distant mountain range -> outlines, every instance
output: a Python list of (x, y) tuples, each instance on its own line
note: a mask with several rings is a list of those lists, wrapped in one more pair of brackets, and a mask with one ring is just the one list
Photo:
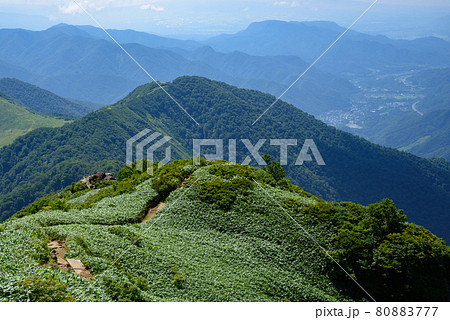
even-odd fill
[[(405, 40), (395, 40), (382, 36), (373, 36), (351, 31), (337, 43), (316, 66), (325, 71), (347, 77), (358, 75), (376, 74), (382, 72), (405, 71), (410, 70), (412, 65), (430, 66), (448, 66), (450, 62), (450, 43), (438, 38), (426, 38), (409, 41)], [(223, 52), (230, 52), (237, 50), (249, 54), (265, 56), (270, 55), (295, 55), (309, 62), (313, 61), (331, 45), (345, 29), (332, 22), (300, 22), (264, 21), (251, 24), (247, 29), (232, 35), (223, 35), (212, 38), (206, 42), (216, 50)]]
[[(101, 104), (115, 104), (92, 113), (62, 128), (37, 130), (17, 139), (13, 144), (0, 150), (1, 190), (0, 211), (4, 219), (43, 193), (58, 190), (93, 170), (118, 170), (124, 163), (124, 141), (146, 127), (166, 133), (174, 138), (175, 155), (180, 158), (189, 157), (192, 148), (186, 141), (191, 138), (227, 138), (237, 136), (252, 139), (289, 138), (304, 139), (313, 137), (329, 159), (325, 168), (309, 166), (287, 168), (290, 177), (307, 190), (328, 200), (349, 200), (366, 204), (388, 197), (394, 199), (400, 208), (404, 208), (412, 220), (424, 225), (440, 236), (448, 237), (445, 215), (449, 207), (448, 166), (441, 160), (423, 160), (409, 154), (375, 146), (364, 140), (335, 129), (280, 101), (256, 127), (248, 127), (308, 66), (344, 30), (339, 25), (326, 22), (293, 22), (267, 21), (252, 24), (245, 30), (236, 34), (219, 36), (204, 42), (177, 40), (131, 31), (109, 30), (138, 61), (159, 81), (169, 82), (180, 76), (199, 75), (243, 88), (259, 90), (273, 95), (244, 90), (200, 78), (183, 77), (165, 85), (194, 115), (203, 127), (192, 127), (185, 115), (167, 107), (170, 103), (154, 84), (134, 89), (150, 80), (120, 48), (95, 27), (59, 25), (44, 31), (36, 32), (18, 29), (0, 30), (0, 77), (18, 78), (2, 80), (7, 97), (26, 106), (46, 112), (67, 114), (78, 117)], [(448, 157), (447, 80), (450, 63), (450, 43), (437, 38), (427, 38), (408, 41), (350, 32), (295, 86), (282, 99), (315, 116), (331, 111), (352, 108), (352, 97), (365, 94), (357, 84), (360, 79), (376, 79), (381, 85), (388, 74), (410, 74), (408, 80), (424, 90), (424, 97), (417, 106), (425, 115), (421, 117), (411, 111), (375, 124), (370, 140), (428, 157)], [(60, 98), (35, 86), (46, 89), (70, 100)]]
[[(0, 30), (0, 48), (5, 48), (0, 53), (0, 76), (14, 77), (37, 85), (61, 96), (107, 104), (112, 103), (123, 97), (137, 86), (146, 83), (151, 80), (100, 30), (92, 27), (77, 27), (65, 25), (59, 25), (45, 31), (37, 32), (22, 30)], [(279, 96), (307, 65), (298, 57), (270, 57), (262, 58), (239, 53), (223, 55), (192, 41), (173, 40), (137, 32), (110, 30), (111, 33), (124, 43), (124, 47), (158, 80), (167, 81), (183, 75), (198, 75), (244, 87), (267, 92)], [(330, 108), (341, 108), (349, 104), (348, 95), (358, 90), (345, 80), (313, 69), (303, 84), (295, 87), (285, 96), (286, 100), (313, 114), (318, 114)], [(164, 47), (171, 47), (170, 51)], [(187, 51), (196, 48), (193, 52)]]
[[(366, 204), (376, 202), (383, 198), (392, 198), (398, 207), (404, 209), (410, 221), (422, 224), (439, 236), (449, 239), (448, 208), (450, 204), (450, 192), (448, 184), (450, 173), (445, 166), (402, 152), (378, 146), (324, 124), (294, 107), (283, 102), (274, 106), (255, 126), (250, 125), (272, 101), (274, 97), (260, 92), (241, 89), (222, 83), (196, 77), (183, 77), (164, 85), (166, 90), (177, 99), (200, 124), (199, 127), (179, 109), (156, 84), (148, 84), (138, 88), (124, 99), (115, 104), (96, 111), (73, 123), (57, 129), (38, 129), (18, 139), (12, 145), (0, 150), (1, 194), (0, 211), (4, 219), (43, 194), (61, 189), (79, 178), (96, 170), (119, 170), (125, 159), (125, 141), (145, 128), (172, 136), (173, 157), (184, 158), (192, 154), (192, 138), (250, 139), (254, 143), (260, 139), (297, 139), (302, 142), (313, 138), (326, 162), (326, 166), (318, 166), (314, 163), (307, 163), (302, 166), (294, 166), (298, 154), (290, 154), (287, 170), (289, 177), (304, 189), (328, 200), (348, 200)], [(279, 149), (266, 145), (259, 152), (271, 154), (275, 160), (279, 158)], [(237, 161), (241, 163), (246, 155), (245, 148), (239, 151)]]

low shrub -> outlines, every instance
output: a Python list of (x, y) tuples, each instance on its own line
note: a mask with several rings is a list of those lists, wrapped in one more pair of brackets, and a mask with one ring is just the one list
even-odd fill
[(149, 286), (147, 280), (141, 277), (137, 277), (125, 280), (124, 282), (120, 282), (110, 277), (106, 277), (102, 279), (102, 283), (107, 293), (113, 301), (122, 302), (142, 302), (146, 300), (143, 295), (143, 291), (147, 290)]
[(174, 284), (178, 289), (182, 289), (184, 286), (186, 279), (185, 275), (184, 275), (178, 270), (174, 267), (172, 268), (171, 268), (170, 272), (169, 272)]
[(71, 186), (70, 187), (70, 192), (73, 194), (82, 191), (87, 190), (88, 188), (87, 184), (83, 183), (78, 183), (72, 182)]
[(128, 239), (132, 244), (140, 246), (140, 241), (138, 240), (142, 237), (141, 236), (135, 233), (128, 228), (123, 226), (116, 226), (109, 228), (109, 232), (120, 237), (127, 239)]
[(208, 167), (208, 172), (221, 178), (226, 179), (231, 179), (238, 176), (243, 178), (252, 179), (256, 177), (251, 167), (242, 165), (233, 164), (229, 165), (217, 164), (216, 165), (212, 165)]
[(186, 179), (198, 168), (195, 166), (193, 166), (193, 159), (189, 160), (178, 160), (168, 164), (156, 170), (155, 174), (152, 181), (152, 185), (153, 189), (165, 198), (173, 191), (180, 187), (185, 179)]
[(236, 199), (238, 195), (246, 195), (248, 190), (253, 189), (253, 183), (246, 179), (241, 177), (230, 180), (226, 180), (214, 179), (209, 181), (203, 182), (199, 184), (199, 191), (200, 189), (199, 198), (204, 202), (214, 204), (222, 209), (229, 209)]
[(27, 278), (23, 281), (19, 282), (26, 290), (29, 301), (34, 302), (69, 302), (76, 300), (67, 293), (67, 289), (65, 285), (51, 278), (49, 279), (44, 279), (39, 277), (35, 275)]

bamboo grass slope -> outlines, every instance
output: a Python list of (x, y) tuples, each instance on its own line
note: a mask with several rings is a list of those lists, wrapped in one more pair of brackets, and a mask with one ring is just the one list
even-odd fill
[[(445, 286), (449, 281), (450, 250), (445, 243), (423, 228), (406, 222), (406, 217), (388, 200), (366, 207), (351, 203), (331, 203), (325, 202), (276, 175), (269, 168), (280, 167), (276, 162), (264, 168), (201, 160), (201, 166), (193, 166), (192, 159), (175, 161), (158, 169), (152, 177), (128, 167), (119, 170), (118, 179), (88, 191), (82, 184), (73, 184), (60, 193), (48, 195), (20, 211), (0, 226), (0, 301), (364, 301), (369, 300), (297, 225), (285, 217), (280, 209), (278, 203), (368, 290), (380, 300), (448, 300), (448, 292)], [(79, 260), (92, 272), (93, 280), (85, 281), (71, 270), (62, 272), (52, 258), (47, 244), (56, 239), (66, 243), (66, 258)], [(150, 221), (141, 224), (148, 210), (164, 200), (165, 205)]]
[[(97, 171), (116, 172), (124, 165), (126, 141), (145, 128), (171, 137), (172, 159), (182, 159), (192, 155), (192, 139), (222, 139), (225, 143), (231, 139), (237, 139), (237, 153), (236, 161), (241, 163), (249, 154), (240, 139), (249, 139), (253, 144), (262, 139), (267, 139), (260, 151), (279, 160), (280, 148), (269, 144), (268, 139), (297, 139), (299, 143), (296, 151), (289, 151), (288, 164), (285, 168), (290, 180), (316, 196), (329, 201), (351, 201), (365, 205), (379, 201), (384, 197), (390, 198), (405, 211), (411, 221), (426, 227), (442, 238), (449, 239), (450, 222), (446, 218), (450, 204), (450, 171), (434, 162), (394, 150), (381, 147), (326, 125), (294, 107), (280, 101), (254, 126), (250, 124), (274, 101), (275, 97), (256, 91), (242, 89), (203, 78), (185, 76), (168, 83), (163, 87), (203, 126), (197, 127), (154, 82), (137, 88), (120, 102), (103, 108), (60, 128), (35, 130), (17, 139), (10, 145), (0, 149), (0, 220), (6, 220), (23, 207), (50, 192), (58, 192), (73, 181)], [(325, 161), (327, 166), (319, 166), (314, 162), (306, 162), (301, 166), (295, 165), (301, 144), (307, 139), (313, 139)], [(225, 159), (228, 159), (228, 148), (225, 148)]]

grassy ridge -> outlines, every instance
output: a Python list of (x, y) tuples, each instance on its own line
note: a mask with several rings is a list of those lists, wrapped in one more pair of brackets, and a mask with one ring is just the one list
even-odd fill
[[(269, 154), (275, 159), (279, 159), (280, 147), (271, 145), (269, 139), (298, 139), (298, 146), (290, 148), (286, 171), (289, 178), (309, 192), (326, 200), (343, 201), (347, 200), (367, 205), (385, 198), (393, 199), (400, 208), (404, 209), (411, 221), (423, 225), (442, 237), (450, 238), (448, 224), (443, 217), (447, 214), (450, 203), (449, 185), (450, 172), (428, 161), (409, 154), (378, 146), (328, 126), (292, 106), (280, 101), (258, 122), (252, 127), (252, 122), (274, 101), (274, 97), (256, 91), (240, 89), (226, 84), (197, 77), (183, 77), (165, 85), (165, 89), (202, 125), (198, 126), (154, 83), (137, 88), (126, 98), (114, 105), (103, 108), (61, 128), (36, 130), (0, 151), (0, 219), (6, 219), (26, 205), (47, 193), (63, 189), (65, 185), (97, 170), (115, 172), (121, 168), (125, 159), (125, 144), (128, 139), (145, 128), (171, 136), (172, 159), (181, 159), (192, 155), (192, 139), (223, 139), (225, 143), (225, 160), (228, 156), (227, 140), (237, 139), (237, 162), (242, 162), (249, 154), (240, 139), (249, 139), (254, 145), (260, 138), (267, 141), (260, 150), (261, 154)], [(305, 140), (313, 138), (327, 165), (319, 166), (314, 162), (308, 162), (301, 166), (294, 165)], [(212, 153), (204, 147), (203, 152)]]
[[(121, 169), (119, 181), (100, 189), (83, 190), (82, 186), (73, 184), (58, 195), (51, 195), (23, 210), (0, 226), (0, 301), (26, 301), (30, 296), (37, 301), (44, 299), (36, 293), (47, 292), (44, 298), (53, 301), (337, 301), (368, 300), (341, 271), (336, 269), (320, 248), (305, 235), (305, 231), (341, 262), (366, 287), (384, 299), (399, 300), (419, 300), (425, 297), (408, 295), (414, 286), (410, 278), (403, 279), (407, 287), (377, 291), (377, 285), (387, 280), (391, 283), (399, 278), (382, 278), (391, 267), (389, 258), (381, 250), (386, 247), (390, 253), (403, 253), (401, 230), (415, 228), (404, 222), (405, 217), (389, 203), (381, 203), (367, 208), (349, 203), (338, 204), (326, 203), (281, 178), (272, 176), (270, 170), (219, 162), (202, 162), (200, 167), (193, 166), (191, 161), (181, 159), (159, 169), (153, 179), (130, 168)], [(50, 257), (46, 245), (49, 240), (56, 238), (67, 242), (67, 258), (81, 259), (94, 275), (94, 281), (84, 281), (71, 272), (59, 271)], [(431, 234), (424, 239), (417, 233), (408, 237), (424, 244), (412, 265), (420, 266), (420, 259), (443, 259), (427, 265), (428, 271), (439, 263), (449, 264), (449, 249)], [(385, 269), (372, 269), (368, 277), (358, 265), (361, 256), (356, 261), (350, 258), (358, 254), (383, 261)], [(368, 233), (365, 241), (381, 236), (379, 243), (371, 244), (373, 253), (363, 247), (345, 248), (349, 244), (359, 244), (348, 237), (356, 231), (360, 234)], [(138, 223), (155, 198), (164, 199), (167, 205), (145, 224)], [(381, 214), (390, 219), (386, 227), (374, 220)], [(296, 225), (283, 214), (284, 209), (302, 226)], [(430, 254), (426, 245), (442, 250)], [(420, 283), (420, 289), (427, 293), (428, 286)], [(435, 298), (439, 300), (445, 299), (445, 292)], [(379, 231), (366, 227), (380, 225)], [(440, 281), (448, 281), (448, 275), (441, 276)], [(431, 279), (439, 274), (435, 272), (430, 275)]]
[(0, 96), (0, 147), (10, 144), (18, 137), (23, 135), (35, 129), (43, 127), (59, 127), (68, 122), (53, 116), (40, 114), (20, 105), (15, 104), (15, 103)]

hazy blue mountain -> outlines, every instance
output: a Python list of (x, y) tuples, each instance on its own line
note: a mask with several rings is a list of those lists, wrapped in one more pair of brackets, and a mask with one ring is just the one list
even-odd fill
[[(326, 162), (326, 166), (319, 166), (314, 162), (298, 166), (294, 165), (301, 147), (292, 148), (286, 168), (289, 177), (307, 191), (328, 200), (355, 201), (364, 204), (376, 202), (384, 198), (392, 198), (399, 208), (405, 209), (410, 221), (423, 224), (441, 237), (449, 238), (448, 208), (450, 204), (449, 180), (450, 172), (443, 167), (410, 154), (372, 144), (365, 140), (326, 125), (294, 107), (283, 102), (276, 105), (253, 127), (252, 123), (273, 100), (273, 96), (255, 91), (236, 88), (226, 84), (197, 77), (182, 77), (165, 85), (165, 89), (200, 122), (199, 127), (179, 109), (155, 83), (148, 84), (138, 88), (124, 99), (111, 106), (105, 107), (61, 128), (36, 130), (18, 139), (11, 145), (0, 150), (0, 193), (0, 211), (4, 219), (43, 194), (60, 189), (83, 176), (97, 170), (119, 170), (125, 160), (125, 141), (145, 128), (172, 136), (173, 157), (184, 158), (192, 154), (192, 139), (249, 139), (254, 143), (260, 139), (298, 139), (301, 146), (307, 138), (313, 138)], [(274, 159), (279, 159), (279, 148), (270, 146), (268, 142), (259, 152), (271, 154)], [(237, 162), (242, 162), (247, 154), (244, 146), (239, 146)]]
[(6, 94), (17, 103), (24, 106), (41, 113), (64, 115), (67, 115), (75, 117), (82, 117), (93, 110), (81, 105), (70, 101), (60, 97), (48, 91), (28, 83), (12, 78), (2, 78), (0, 81), (0, 90)]
[[(446, 41), (435, 38), (409, 42), (404, 40), (396, 41), (383, 36), (373, 36), (354, 32), (350, 32), (328, 52), (327, 56), (318, 63), (319, 68), (337, 74), (351, 76), (355, 74), (364, 74), (388, 70), (393, 71), (405, 71), (413, 65), (444, 66), (450, 65), (449, 45)], [(307, 22), (264, 21), (251, 24), (247, 29), (232, 35), (223, 35), (209, 39), (206, 43), (218, 51), (229, 52), (236, 50), (255, 55), (295, 55), (311, 63), (316, 58), (345, 30), (331, 22)], [(428, 46), (433, 43), (433, 49)]]
[[(55, 93), (61, 96), (107, 104), (122, 98), (134, 88), (150, 80), (146, 74), (135, 65), (117, 45), (109, 41), (99, 39), (76, 27), (65, 25), (60, 25), (41, 32), (31, 32), (23, 30), (0, 30), (0, 38), (8, 47), (0, 52), (0, 59), (4, 59), (10, 63), (28, 71), (32, 76), (32, 83)], [(278, 96), (295, 80), (307, 64), (296, 56), (273, 57), (259, 57), (236, 52), (229, 54), (220, 54), (206, 47), (191, 51), (184, 50), (180, 48), (171, 50), (150, 48), (136, 43), (123, 45), (144, 67), (156, 80), (167, 81), (183, 75), (198, 75), (230, 83), (242, 87), (260, 90)], [(307, 112), (317, 115), (332, 108), (341, 108), (349, 105), (348, 95), (355, 92), (356, 88), (347, 81), (312, 69), (305, 79), (290, 90), (284, 98)], [(11, 49), (12, 41), (19, 43), (20, 50)]]
[[(38, 32), (33, 32), (25, 30), (0, 30), (0, 59), (4, 59), (8, 63), (19, 67), (35, 75), (41, 76), (32, 83), (62, 96), (102, 103), (111, 103), (124, 96), (138, 85), (149, 81), (148, 76), (133, 63), (117, 45), (105, 40), (94, 38), (75, 28), (77, 35), (70, 35), (74, 28), (66, 27), (59, 32), (59, 28)], [(148, 71), (158, 80), (165, 81), (187, 74), (197, 74), (207, 76), (217, 75), (219, 72), (199, 62), (191, 62), (168, 50), (150, 48), (137, 44), (124, 45), (130, 53), (137, 58)]]
[[(195, 41), (187, 40), (181, 40), (164, 37), (144, 32), (140, 32), (133, 30), (123, 30), (107, 29), (108, 33), (116, 39), (120, 43), (135, 43), (144, 45), (153, 48), (180, 48), (188, 50), (193, 50), (202, 46), (202, 44)], [(100, 39), (112, 41), (110, 37), (101, 29), (91, 26), (76, 26), (79, 30), (83, 30), (90, 35)]]
[(425, 70), (414, 75), (407, 80), (411, 81), (414, 84), (423, 88), (424, 90), (425, 98), (417, 104), (419, 110), (423, 112), (446, 109), (450, 109), (450, 68), (443, 68), (441, 69)]
[(390, 147), (394, 147), (414, 154), (422, 157), (433, 158), (444, 158), (450, 161), (450, 109), (445, 110), (439, 110), (426, 113), (423, 116), (416, 113), (412, 113), (401, 117), (382, 122), (370, 129), (371, 138), (370, 140), (376, 143)]
[[(211, 47), (205, 47), (192, 51), (177, 50), (185, 58), (195, 61), (201, 61), (222, 72), (234, 76), (227, 79), (215, 76), (214, 80), (222, 80), (237, 86), (267, 92), (278, 97), (296, 80), (303, 70), (308, 67), (307, 63), (295, 56), (253, 56), (237, 51), (227, 54), (215, 52)], [(338, 109), (350, 105), (349, 95), (360, 91), (348, 81), (313, 68), (302, 80), (289, 90), (283, 99), (295, 105), (306, 112), (314, 115), (318, 115), (331, 109)]]
[(16, 77), (21, 79), (25, 81), (29, 81), (33, 79), (33, 75), (26, 70), (17, 66), (8, 63), (4, 61), (0, 60), (0, 77)]

